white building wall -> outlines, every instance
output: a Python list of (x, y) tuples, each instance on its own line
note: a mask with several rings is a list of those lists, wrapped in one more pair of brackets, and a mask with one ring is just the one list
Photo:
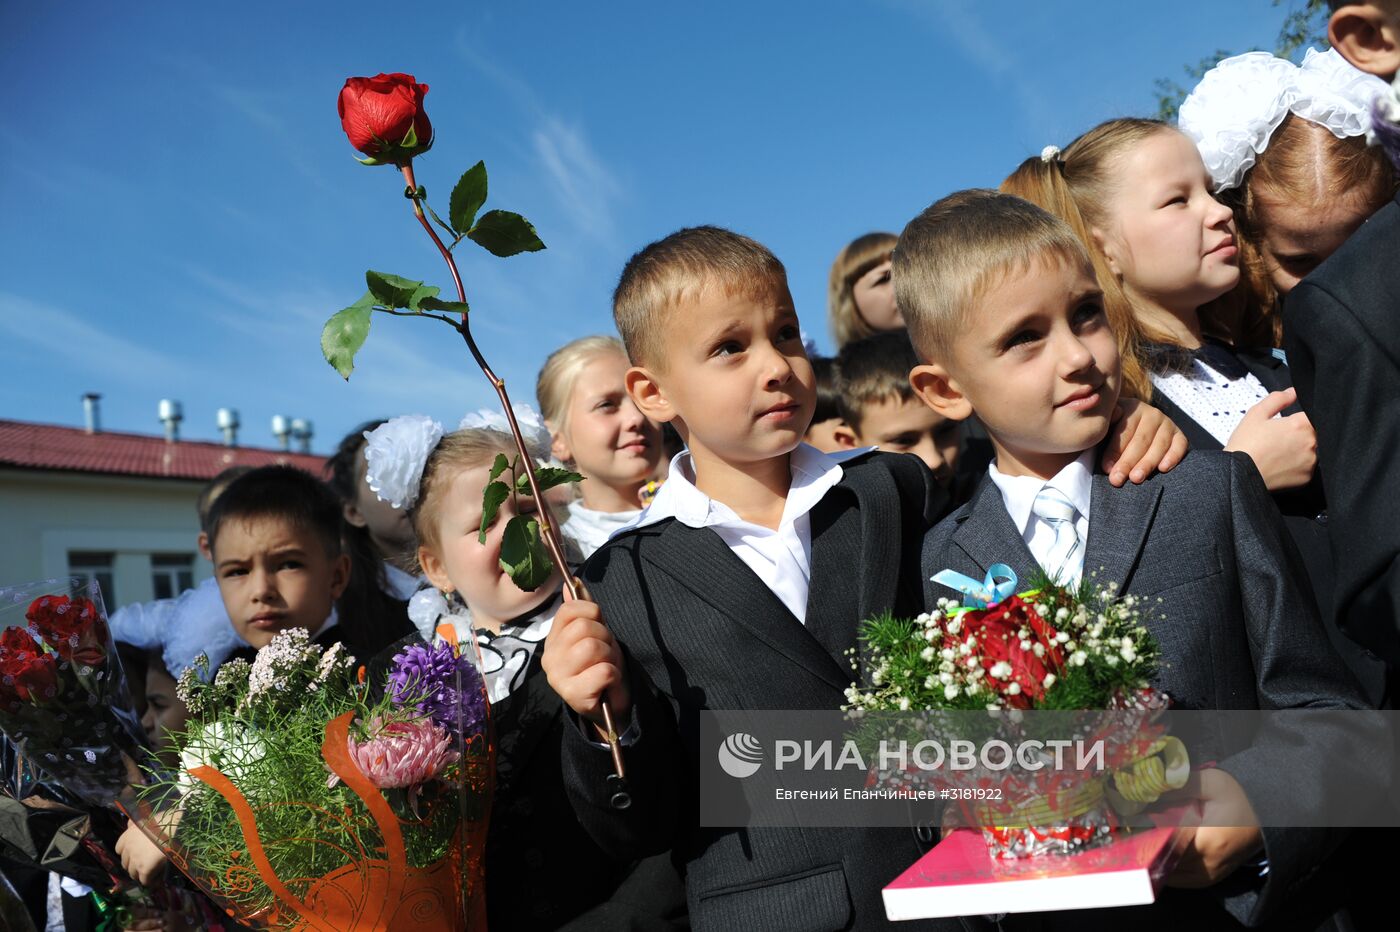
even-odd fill
[(197, 539), (199, 531), (196, 503), (202, 480), (155, 479), (0, 468), (0, 587), (65, 575), (69, 573), (68, 554), (77, 550), (113, 553), (113, 607), (153, 598), (151, 554), (192, 554), (195, 583), (211, 575), (212, 567), (198, 554)]

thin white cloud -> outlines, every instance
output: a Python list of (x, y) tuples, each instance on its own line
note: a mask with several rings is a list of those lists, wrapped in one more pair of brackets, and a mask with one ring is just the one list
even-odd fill
[(267, 133), (269, 138), (277, 140), (276, 150), (292, 167), (318, 187), (332, 191), (332, 186), (327, 182), (303, 145), (297, 141), (302, 137), (290, 123), (267, 106), (264, 100), (241, 88), (214, 83), (210, 88), (214, 95), (254, 125)]
[(24, 345), (53, 354), (56, 366), (79, 365), (84, 373), (100, 375), (129, 384), (143, 383), (155, 377), (170, 382), (197, 379), (198, 375), (182, 358), (166, 354), (95, 325), (85, 316), (55, 305), (39, 302), (8, 292), (0, 292), (0, 332), (8, 346)]
[(1023, 57), (1018, 56), (1005, 46), (983, 22), (976, 5), (967, 0), (883, 0), (886, 6), (904, 12), (920, 22), (936, 36), (951, 39), (966, 58), (990, 77), (1008, 86), (1020, 105), (1023, 119), (1040, 132), (1050, 131), (1044, 115), (1053, 111), (1052, 101), (1045, 97), (1043, 89), (1031, 79)]
[(615, 237), (615, 227), (612, 215), (612, 204), (621, 192), (621, 186), (592, 148), (580, 127), (568, 125), (558, 118), (548, 116), (534, 132), (533, 140), (535, 151), (546, 172), (553, 192), (572, 223), (581, 231), (591, 233), (610, 245)]
[(461, 33), (457, 40), (457, 49), (462, 58), (515, 101), (518, 108), (528, 113), (533, 125), (531, 138), (534, 154), (549, 189), (570, 223), (580, 232), (610, 248), (616, 248), (616, 226), (613, 214), (614, 204), (624, 193), (623, 186), (589, 142), (584, 127), (563, 117), (546, 106), (526, 80), (492, 60)]

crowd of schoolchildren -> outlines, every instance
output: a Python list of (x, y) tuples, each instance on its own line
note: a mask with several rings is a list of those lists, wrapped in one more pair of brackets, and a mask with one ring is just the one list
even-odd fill
[[(185, 718), (173, 681), (203, 651), (215, 666), (296, 625), (365, 659), (452, 622), (482, 647), (496, 733), (499, 770), (485, 862), (491, 929), (873, 929), (887, 926), (879, 890), (927, 850), (932, 837), (900, 829), (702, 827), (697, 813), (698, 713), (705, 709), (839, 709), (861, 620), (888, 610), (911, 617), (951, 593), (928, 578), (945, 567), (979, 578), (999, 562), (1028, 579), (1038, 567), (1071, 583), (1093, 573), (1161, 606), (1162, 690), (1189, 709), (1390, 708), (1400, 654), (1400, 230), (1396, 154), (1367, 143), (1371, 104), (1400, 65), (1400, 2), (1336, 5), (1331, 51), (1296, 64), (1259, 52), (1227, 60), (1205, 75), (1175, 124), (1116, 118), (1026, 159), (993, 188), (951, 193), (919, 212), (900, 232), (862, 235), (840, 251), (830, 273), (829, 318), (836, 357), (809, 355), (781, 261), (758, 241), (716, 226), (687, 227), (638, 251), (621, 272), (613, 307), (618, 334), (577, 339), (547, 357), (535, 390), (543, 429), (531, 435), (538, 460), (563, 462), (586, 478), (553, 502), (589, 601), (565, 599), (562, 572), (531, 593), (515, 587), (498, 562), (510, 498), (479, 543), (483, 491), (497, 453), (513, 454), (511, 436), (487, 425), (445, 432), (421, 417), (366, 423), (344, 438), (323, 480), (290, 467), (229, 470), (200, 496), (200, 543), (215, 579), (168, 602), (122, 608), (111, 620), (157, 749)], [(1268, 817), (1282, 794), (1308, 793), (1308, 767), (1353, 767), (1356, 793), (1389, 793), (1389, 749), (1333, 746), (1294, 756), (1286, 781), (1267, 757), (1207, 768), (1200, 779), (1205, 806), (1245, 806), (1258, 825), (1201, 826), (1152, 907), (913, 922), (911, 928), (1360, 928), (1394, 910), (1381, 871), (1394, 855), (1395, 834), (1273, 827)], [(611, 755), (596, 729), (605, 697), (618, 720), (633, 804), (610, 804)], [(154, 886), (171, 867), (135, 828), (119, 846), (127, 870)], [(136, 913), (128, 928), (180, 928), (176, 917)], [(69, 928), (84, 928), (81, 889), (68, 887)], [(394, 493), (383, 477), (408, 465), (408, 485)]]

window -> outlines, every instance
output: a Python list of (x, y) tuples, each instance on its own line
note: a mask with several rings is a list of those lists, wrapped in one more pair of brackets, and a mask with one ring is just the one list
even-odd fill
[(193, 562), (194, 558), (192, 554), (153, 554), (151, 558), (153, 590), (155, 599), (166, 599), (173, 598), (183, 592), (194, 587), (193, 572)]
[(100, 588), (104, 605), (107, 611), (111, 612), (117, 607), (113, 599), (114, 586), (113, 579), (113, 569), (114, 553), (108, 552), (70, 551), (68, 555), (69, 574), (76, 576), (89, 576), (96, 580)]

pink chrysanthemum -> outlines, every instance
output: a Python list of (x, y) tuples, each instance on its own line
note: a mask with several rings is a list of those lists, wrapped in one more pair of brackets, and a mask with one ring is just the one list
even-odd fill
[(358, 743), (352, 735), (349, 739), (350, 755), (364, 775), (377, 787), (382, 789), (416, 787), (438, 776), (459, 757), (458, 752), (451, 748), (452, 740), (448, 732), (427, 720), (385, 722), (377, 718), (368, 723), (370, 738)]

